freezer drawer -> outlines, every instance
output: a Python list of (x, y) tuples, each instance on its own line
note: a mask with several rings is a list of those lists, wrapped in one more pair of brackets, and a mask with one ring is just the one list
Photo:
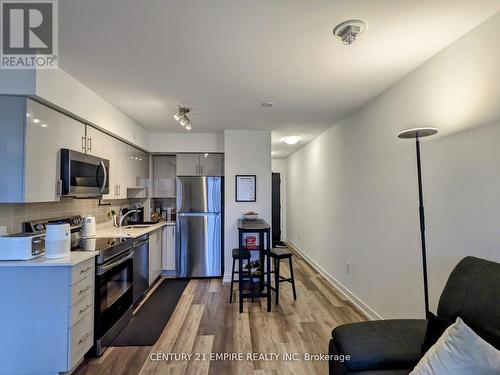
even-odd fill
[(217, 213), (211, 214), (179, 214), (177, 221), (176, 267), (178, 277), (217, 277), (221, 276), (221, 214)]
[(221, 212), (221, 177), (177, 177), (177, 212), (189, 212), (193, 213), (202, 212)]

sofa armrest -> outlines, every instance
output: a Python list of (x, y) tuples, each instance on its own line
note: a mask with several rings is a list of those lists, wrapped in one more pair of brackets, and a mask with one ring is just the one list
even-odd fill
[(426, 320), (384, 320), (347, 324), (335, 328), (332, 333), (332, 341), (330, 345), (330, 349), (340, 355), (350, 355), (350, 360), (343, 363), (330, 363), (330, 370), (332, 375), (340, 375), (350, 371), (380, 370), (393, 369), (412, 369), (421, 358), (421, 347), (424, 340), (427, 323)]

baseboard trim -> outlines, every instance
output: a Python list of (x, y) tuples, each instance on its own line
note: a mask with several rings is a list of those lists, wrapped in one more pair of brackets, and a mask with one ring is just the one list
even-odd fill
[(341, 283), (336, 279), (332, 276), (310, 257), (290, 241), (285, 241), (292, 249), (301, 255), (307, 262), (327, 280), (332, 287), (338, 291), (354, 305), (359, 309), (361, 313), (371, 320), (376, 320), (383, 319), (381, 315), (365, 303)]

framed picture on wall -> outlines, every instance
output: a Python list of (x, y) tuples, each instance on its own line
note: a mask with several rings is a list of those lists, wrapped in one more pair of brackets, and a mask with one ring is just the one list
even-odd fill
[(236, 186), (236, 202), (256, 202), (256, 175), (236, 175), (235, 188)]

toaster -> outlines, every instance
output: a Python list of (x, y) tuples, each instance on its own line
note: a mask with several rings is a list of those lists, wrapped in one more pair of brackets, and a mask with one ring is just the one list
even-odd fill
[(44, 234), (24, 233), (19, 233), (6, 236), (0, 237), (0, 260), (29, 260), (43, 255), (45, 251), (45, 243)]

